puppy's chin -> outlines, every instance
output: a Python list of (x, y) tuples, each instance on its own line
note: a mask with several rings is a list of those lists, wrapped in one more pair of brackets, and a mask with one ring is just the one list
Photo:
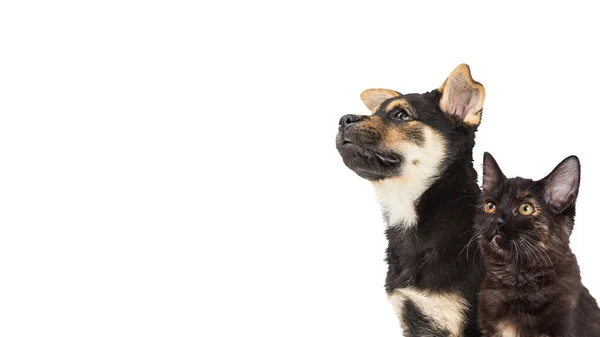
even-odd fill
[(378, 172), (376, 172), (365, 170), (358, 168), (353, 169), (350, 165), (346, 164), (349, 168), (350, 168), (359, 176), (364, 179), (371, 181), (376, 181), (383, 180), (390, 177), (389, 175), (385, 175)]
[(371, 181), (375, 181), (397, 176), (402, 163), (402, 157), (398, 155), (361, 145), (357, 143), (346, 140), (339, 136), (337, 137), (336, 146), (343, 160), (344, 164), (358, 175), (363, 178)]

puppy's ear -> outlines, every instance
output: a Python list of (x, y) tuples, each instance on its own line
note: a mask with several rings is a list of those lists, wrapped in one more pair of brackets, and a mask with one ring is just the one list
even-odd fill
[(363, 102), (368, 109), (373, 112), (385, 101), (390, 98), (394, 97), (399, 96), (399, 93), (395, 91), (387, 89), (368, 89), (363, 91), (360, 96)]
[(483, 162), (483, 189), (488, 191), (498, 186), (500, 182), (506, 179), (505, 175), (504, 175), (496, 161), (490, 153), (485, 152)]
[(580, 182), (580, 164), (579, 159), (575, 156), (570, 156), (561, 162), (548, 176), (543, 179), (544, 183), (544, 196), (546, 202), (554, 213), (559, 214), (565, 211), (567, 208), (575, 203), (578, 193)]
[(439, 89), (442, 94), (439, 104), (442, 111), (460, 117), (465, 123), (476, 126), (481, 122), (481, 114), (485, 97), (485, 88), (480, 84), (472, 79), (469, 66), (465, 64), (461, 64), (453, 71)]

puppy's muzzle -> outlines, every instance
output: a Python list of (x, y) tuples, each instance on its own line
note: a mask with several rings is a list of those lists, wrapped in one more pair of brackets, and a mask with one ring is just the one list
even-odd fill
[(342, 116), (339, 122), (340, 131), (345, 129), (350, 125), (359, 121), (362, 119), (362, 116), (350, 114)]

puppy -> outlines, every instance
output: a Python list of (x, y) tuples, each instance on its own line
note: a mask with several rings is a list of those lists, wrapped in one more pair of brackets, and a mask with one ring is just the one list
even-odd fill
[(388, 270), (385, 286), (389, 300), (399, 320), (405, 336), (481, 336), (476, 323), (477, 296), (482, 278), (481, 259), (475, 246), (469, 249), (476, 203), (480, 193), (472, 157), (475, 133), (480, 123), (485, 95), (485, 87), (472, 79), (469, 67), (464, 64), (458, 66), (438, 89), (422, 94), (403, 94), (389, 89), (370, 89), (363, 92), (360, 97), (372, 115), (345, 115), (340, 119), (336, 145), (345, 165), (361, 177), (372, 182), (387, 225), (386, 234), (388, 245), (386, 257)]

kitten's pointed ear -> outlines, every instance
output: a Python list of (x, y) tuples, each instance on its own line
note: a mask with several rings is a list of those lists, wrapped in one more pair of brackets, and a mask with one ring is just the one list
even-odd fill
[(567, 208), (575, 203), (578, 193), (580, 182), (580, 163), (578, 157), (574, 156), (570, 156), (561, 162), (548, 176), (543, 179), (545, 188), (545, 201), (556, 214), (564, 212)]
[(460, 117), (465, 123), (477, 126), (481, 120), (481, 115), (485, 98), (485, 90), (483, 86), (472, 78), (469, 66), (465, 64), (460, 64), (449, 76), (439, 89), (442, 94), (439, 104), (442, 111)]
[(489, 190), (495, 188), (498, 184), (506, 178), (496, 161), (490, 153), (485, 152), (483, 162), (483, 190)]
[(373, 112), (381, 105), (381, 103), (385, 101), (390, 98), (395, 97), (401, 95), (397, 92), (392, 90), (386, 89), (368, 89), (363, 91), (360, 96), (363, 102), (368, 109)]

